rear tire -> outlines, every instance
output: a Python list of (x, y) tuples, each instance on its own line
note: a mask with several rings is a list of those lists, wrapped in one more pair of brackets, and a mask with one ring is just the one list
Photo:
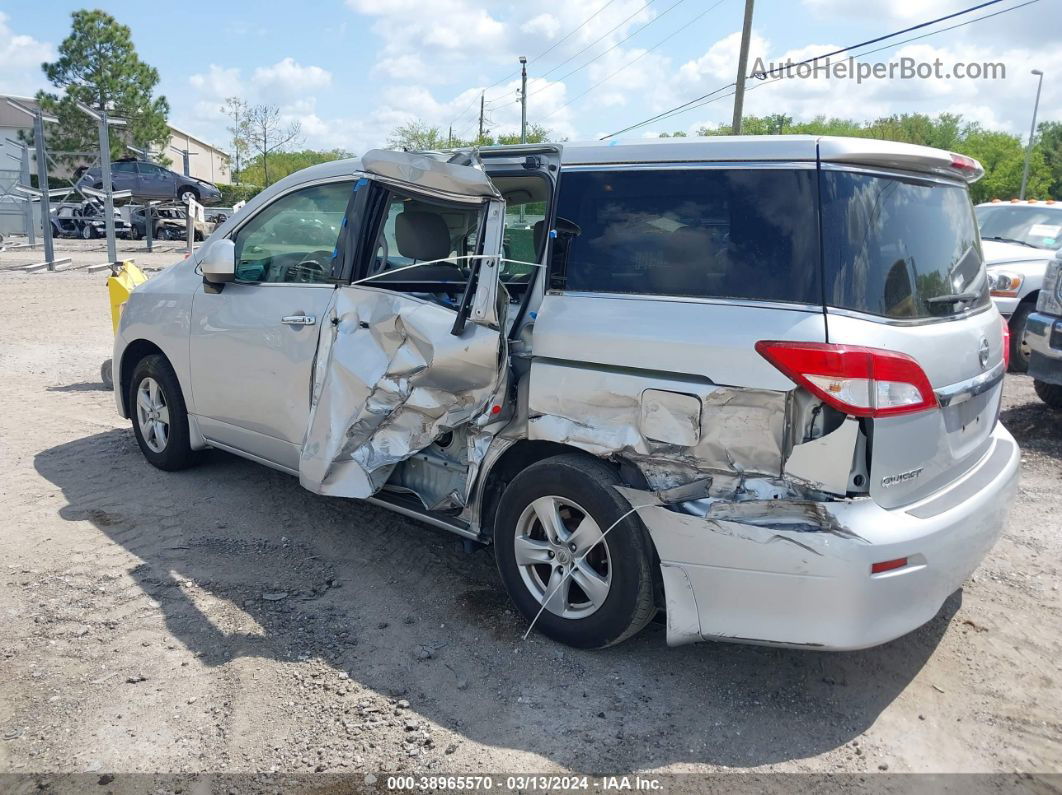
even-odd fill
[[(614, 471), (602, 462), (576, 454), (548, 458), (527, 468), (513, 479), (500, 499), (494, 530), (495, 552), (500, 576), (513, 603), (536, 629), (554, 640), (579, 648), (601, 648), (619, 643), (641, 630), (655, 616), (652, 543), (637, 514), (629, 515), (609, 530), (631, 507), (613, 487), (622, 482)], [(543, 600), (551, 606), (542, 610)]]
[(1031, 301), (1023, 301), (1017, 308), (1009, 320), (1010, 334), (1010, 371), (1018, 373), (1026, 373), (1029, 365), (1029, 347), (1024, 344), (1024, 340), (1028, 318), (1035, 307), (1035, 299)]
[(1051, 408), (1057, 411), (1062, 411), (1062, 385), (1052, 384), (1042, 381), (1034, 379), (1034, 387), (1037, 394), (1042, 401)]
[(155, 354), (144, 357), (136, 364), (130, 383), (127, 403), (138, 445), (148, 462), (161, 470), (172, 471), (184, 469), (196, 463), (197, 455), (191, 448), (187, 411), (178, 379), (170, 364), (164, 356)]

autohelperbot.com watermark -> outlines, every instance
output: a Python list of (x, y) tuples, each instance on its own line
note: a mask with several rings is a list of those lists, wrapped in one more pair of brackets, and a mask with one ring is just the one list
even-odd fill
[(771, 62), (758, 57), (752, 68), (751, 75), (757, 79), (829, 79), (854, 80), (858, 83), (871, 80), (960, 79), (987, 80), (1002, 80), (1006, 78), (1006, 65), (1001, 62), (946, 62), (939, 58), (931, 60), (920, 60), (910, 57), (903, 57), (887, 62), (857, 61), (854, 57), (838, 60), (795, 61)]

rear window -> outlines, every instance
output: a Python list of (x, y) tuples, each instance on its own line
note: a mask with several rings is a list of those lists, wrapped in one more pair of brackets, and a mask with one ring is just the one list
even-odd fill
[(822, 299), (815, 172), (810, 169), (694, 169), (563, 172), (555, 222), (556, 235), (551, 264), (551, 284), (554, 288), (581, 291), (747, 299), (820, 304)]
[(823, 254), (827, 304), (834, 306), (891, 318), (926, 318), (957, 314), (990, 302), (974, 211), (965, 188), (924, 180), (826, 170), (822, 172)]

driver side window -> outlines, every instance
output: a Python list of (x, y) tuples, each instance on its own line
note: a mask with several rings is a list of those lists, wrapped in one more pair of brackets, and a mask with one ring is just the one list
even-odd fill
[(326, 283), (330, 279), (335, 247), (353, 188), (353, 181), (343, 181), (310, 186), (284, 195), (265, 207), (236, 232), (234, 239), (236, 258), (236, 280), (244, 282), (291, 283)]

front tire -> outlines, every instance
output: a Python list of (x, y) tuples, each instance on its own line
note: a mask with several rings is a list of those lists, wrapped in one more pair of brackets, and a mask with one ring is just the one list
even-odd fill
[(1057, 411), (1062, 411), (1062, 385), (1052, 384), (1042, 381), (1034, 379), (1034, 388), (1036, 393), (1043, 402), (1051, 408)]
[(513, 603), (536, 629), (552, 639), (577, 648), (600, 648), (616, 644), (640, 631), (655, 615), (652, 544), (639, 518), (631, 513), (612, 527), (631, 507), (613, 487), (622, 481), (605, 463), (579, 455), (562, 455), (538, 462), (517, 475), (505, 490), (498, 507), (494, 533), (496, 559), (500, 576)]
[(135, 436), (142, 452), (149, 463), (162, 470), (175, 471), (189, 467), (196, 462), (196, 456), (190, 445), (190, 437), (186, 407), (176, 374), (164, 355), (149, 355), (140, 360), (134, 368), (127, 399)]
[(193, 188), (182, 188), (179, 193), (178, 198), (181, 203), (187, 205), (189, 196), (197, 202), (200, 202), (200, 194)]
[(1010, 332), (1010, 371), (1018, 373), (1027, 373), (1029, 364), (1030, 350), (1024, 340), (1028, 318), (1035, 307), (1035, 300), (1021, 302), (1009, 320)]

